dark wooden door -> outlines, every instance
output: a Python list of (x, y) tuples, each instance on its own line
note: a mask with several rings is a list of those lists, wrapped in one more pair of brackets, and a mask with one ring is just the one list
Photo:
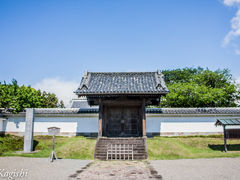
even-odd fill
[(104, 123), (105, 128), (104, 129), (103, 135), (110, 137), (137, 137), (142, 135), (141, 111), (141, 106), (126, 106), (122, 105), (120, 106), (114, 105), (116, 106), (106, 106), (105, 110)]

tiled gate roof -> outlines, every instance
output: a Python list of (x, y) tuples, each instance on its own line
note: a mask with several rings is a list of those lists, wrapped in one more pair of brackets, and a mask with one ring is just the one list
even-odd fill
[(165, 84), (162, 73), (158, 70), (157, 72), (85, 72), (79, 87), (75, 92), (78, 95), (82, 96), (86, 95), (105, 94), (165, 94), (169, 92), (169, 91)]

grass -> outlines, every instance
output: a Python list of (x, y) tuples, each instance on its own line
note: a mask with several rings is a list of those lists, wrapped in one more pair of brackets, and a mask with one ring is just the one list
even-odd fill
[[(79, 136), (74, 137), (70, 137), (56, 136), (55, 139), (55, 151), (57, 155), (59, 158), (72, 159), (93, 159), (94, 150), (96, 142), (96, 138), (92, 139)], [(27, 154), (20, 153), (16, 153), (16, 151), (22, 151), (23, 149), (23, 137), (19, 137), (11, 135), (7, 135), (3, 137), (1, 137), (0, 142), (1, 144), (1, 138), (3, 147), (5, 147), (3, 151), (1, 151), (1, 146), (0, 149), (0, 156), (13, 156), (34, 157), (49, 157), (50, 154), (52, 150), (52, 136), (35, 136), (34, 139), (34, 149), (35, 153)], [(21, 143), (17, 141), (11, 141), (13, 146), (9, 146), (8, 147), (9, 143), (5, 143), (7, 138), (8, 140), (10, 136), (12, 140), (13, 139), (18, 138)], [(9, 147), (14, 147), (15, 145), (15, 148), (11, 148)]]
[(0, 134), (0, 156), (4, 153), (6, 152), (13, 151), (21, 150), (23, 147), (24, 142), (22, 137), (14, 136), (10, 135), (6, 135)]
[(158, 137), (152, 138), (147, 140), (147, 145), (148, 149), (149, 159), (180, 159), (193, 158), (191, 159), (198, 158), (205, 158), (228, 157), (240, 157), (240, 140), (232, 140), (228, 141), (228, 153), (224, 152), (223, 140), (223, 136), (219, 135), (214, 135), (210, 136), (199, 136), (165, 137)]
[[(240, 157), (240, 140), (234, 140), (228, 141), (228, 153), (224, 153), (223, 140), (223, 136), (219, 135), (214, 135), (210, 136), (193, 136), (171, 137), (156, 137), (147, 139), (147, 144), (149, 159), (172, 159), (195, 158), (204, 158), (227, 157)], [(10, 135), (0, 135), (0, 156), (13, 156), (36, 157), (48, 157), (52, 150), (52, 136), (34, 136), (34, 147), (35, 153), (30, 154), (26, 154), (16, 153), (16, 151), (23, 151), (23, 137), (21, 137)], [(61, 158), (72, 159), (93, 159), (94, 150), (97, 138), (87, 138), (79, 136), (75, 137), (67, 137), (57, 136), (55, 139), (55, 149), (57, 156)]]

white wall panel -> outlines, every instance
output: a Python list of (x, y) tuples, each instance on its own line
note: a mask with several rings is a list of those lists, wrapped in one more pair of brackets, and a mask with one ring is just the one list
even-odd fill
[[(214, 124), (218, 118), (231, 118), (229, 117), (213, 117), (215, 116), (209, 117), (164, 117), (155, 115), (150, 117), (148, 114), (146, 123), (147, 127), (147, 133), (176, 133), (174, 132), (192, 133), (196, 132), (203, 133), (205, 132), (210, 133), (215, 133), (222, 132), (222, 127), (216, 127)], [(98, 133), (98, 118), (95, 116), (70, 117), (66, 116), (67, 117), (35, 117), (34, 124), (34, 132), (43, 133), (47, 133), (47, 128), (49, 127), (56, 126), (61, 128), (61, 132), (70, 133)], [(6, 120), (2, 121), (1, 129), (6, 132), (24, 133), (25, 129), (25, 117), (10, 117)]]
[(223, 128), (221, 127), (217, 127), (211, 122), (176, 122), (163, 122), (162, 124), (161, 122), (161, 127), (160, 132), (164, 133), (165, 132), (193, 132), (222, 132), (223, 130)]

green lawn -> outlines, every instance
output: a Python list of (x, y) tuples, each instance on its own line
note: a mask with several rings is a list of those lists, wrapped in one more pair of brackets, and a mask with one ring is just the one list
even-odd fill
[(228, 153), (224, 152), (223, 140), (223, 136), (216, 135), (218, 136), (212, 136), (199, 136), (165, 137), (158, 137), (152, 138), (147, 140), (147, 144), (149, 159), (173, 159), (196, 158), (204, 158), (227, 157), (240, 157), (240, 140), (229, 140), (228, 143), (229, 144), (228, 149)]
[[(147, 144), (149, 159), (171, 159), (194, 158), (203, 158), (226, 157), (240, 157), (240, 140), (234, 140), (228, 141), (229, 146), (228, 147), (228, 154), (223, 151), (223, 136), (186, 136), (184, 137), (160, 137), (150, 138), (147, 140)], [(34, 136), (34, 147), (35, 153), (29, 154), (20, 154), (15, 151), (23, 151), (23, 137), (19, 137), (10, 135), (0, 135), (0, 156), (13, 156), (36, 157), (47, 157), (50, 155), (52, 148), (52, 136)], [(55, 149), (58, 157), (62, 158), (83, 159), (93, 159), (94, 150), (97, 138), (87, 138), (79, 136), (75, 137), (62, 137), (60, 136), (55, 138), (56, 145)]]
[[(55, 151), (57, 155), (59, 158), (84, 159), (93, 159), (94, 150), (96, 142), (96, 138), (92, 139), (79, 136), (73, 137), (68, 137), (59, 136), (55, 137)], [(34, 150), (37, 152), (30, 154), (24, 154), (14, 153), (17, 151), (22, 151), (23, 149), (23, 137), (11, 136), (7, 135), (4, 137), (0, 137), (0, 156), (14, 156), (35, 157), (48, 157), (50, 154), (52, 150), (52, 136), (35, 136), (34, 139)], [(7, 148), (9, 144), (9, 141), (17, 147), (15, 148)], [(19, 140), (14, 142), (14, 139), (18, 139)], [(2, 145), (3, 148), (1, 148), (1, 143)], [(20, 146), (18, 145), (21, 144)]]

